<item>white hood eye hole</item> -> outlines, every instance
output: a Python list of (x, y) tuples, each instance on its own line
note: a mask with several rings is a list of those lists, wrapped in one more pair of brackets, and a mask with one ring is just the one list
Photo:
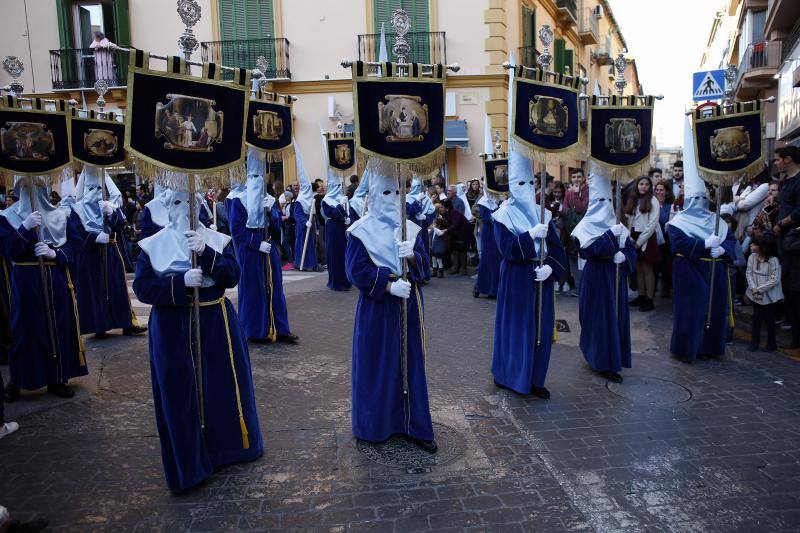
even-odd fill
[(534, 185), (534, 181), (532, 180), (528, 182), (530, 185)]
[(525, 182), (523, 181), (521, 181), (519, 182), (518, 183), (519, 186), (524, 186), (525, 184)]
[(392, 191), (387, 190), (383, 191), (383, 193), (384, 195), (388, 195), (392, 193), (390, 192)]

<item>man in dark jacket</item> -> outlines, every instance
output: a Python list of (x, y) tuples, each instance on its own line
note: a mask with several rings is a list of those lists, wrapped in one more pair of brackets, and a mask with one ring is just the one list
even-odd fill
[(781, 182), (778, 200), (778, 210), (777, 221), (773, 228), (773, 232), (781, 238), (781, 258), (783, 281), (783, 289), (785, 297), (786, 315), (792, 326), (792, 342), (789, 348), (800, 348), (800, 148), (792, 146), (786, 146), (775, 150), (775, 167), (787, 177)]
[(456, 209), (450, 199), (446, 199), (441, 202), (445, 210), (444, 217), (447, 222), (447, 234), (450, 240), (450, 245), (453, 260), (452, 265), (452, 269), (449, 273), (453, 275), (461, 274), (468, 275), (467, 265), (467, 252), (473, 238), (473, 227), (461, 212)]

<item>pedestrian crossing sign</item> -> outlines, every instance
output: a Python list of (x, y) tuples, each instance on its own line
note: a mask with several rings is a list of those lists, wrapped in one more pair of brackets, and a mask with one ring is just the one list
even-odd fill
[(725, 82), (725, 70), (712, 70), (710, 71), (702, 71), (693, 73), (693, 101), (708, 101), (724, 98)]

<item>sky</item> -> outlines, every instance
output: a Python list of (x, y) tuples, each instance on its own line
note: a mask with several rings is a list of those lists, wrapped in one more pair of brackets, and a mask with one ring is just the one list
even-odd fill
[(609, 0), (614, 14), (627, 44), (629, 55), (635, 59), (640, 80), (646, 94), (664, 95), (664, 100), (656, 101), (654, 131), (658, 147), (683, 146), (684, 113), (691, 100), (692, 73), (698, 69), (715, 14), (720, 8), (721, 0), (672, 0), (666, 1), (644, 0)]

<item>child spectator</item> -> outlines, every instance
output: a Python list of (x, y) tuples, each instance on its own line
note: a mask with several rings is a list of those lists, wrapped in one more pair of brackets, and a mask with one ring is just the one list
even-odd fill
[(444, 259), (448, 252), (445, 234), (447, 231), (447, 224), (439, 209), (440, 213), (438, 214), (431, 227), (433, 233), (431, 247), (431, 259), (432, 277), (444, 278)]
[(784, 299), (781, 284), (781, 266), (775, 251), (774, 240), (765, 238), (754, 240), (750, 245), (751, 254), (747, 263), (746, 275), (748, 287), (745, 294), (753, 302), (753, 312), (751, 341), (747, 349), (751, 352), (757, 351), (760, 343), (760, 332), (762, 323), (766, 321), (767, 331), (767, 343), (764, 351), (771, 352), (776, 350), (776, 335), (775, 312), (776, 303)]

